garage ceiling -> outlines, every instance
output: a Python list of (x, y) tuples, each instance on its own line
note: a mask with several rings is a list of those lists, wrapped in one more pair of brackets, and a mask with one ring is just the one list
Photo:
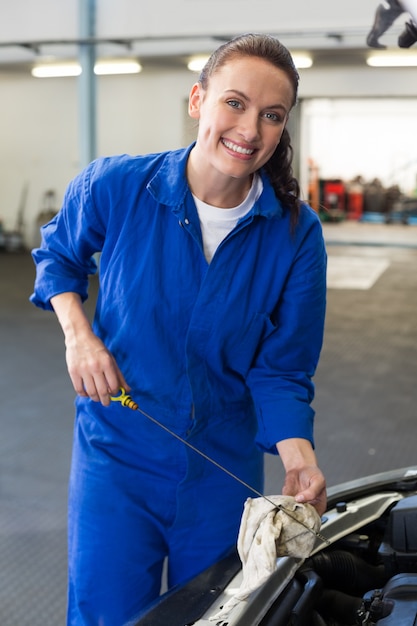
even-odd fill
[[(161, 37), (139, 38), (96, 39), (15, 41), (0, 42), (0, 72), (11, 72), (27, 71), (37, 62), (48, 59), (61, 60), (76, 60), (81, 44), (95, 46), (97, 58), (104, 59), (123, 57), (136, 57), (144, 68), (184, 68), (192, 55), (211, 53), (223, 40), (233, 37), (234, 33), (229, 36), (222, 37), (216, 36), (165, 38)], [(292, 52), (305, 51), (310, 53), (315, 67), (364, 65), (371, 49), (366, 44), (367, 31), (351, 33), (336, 32), (324, 33), (306, 33), (302, 36), (295, 33), (277, 33), (276, 35)], [(380, 39), (390, 48), (396, 48), (396, 41), (403, 28), (398, 26), (387, 36)]]

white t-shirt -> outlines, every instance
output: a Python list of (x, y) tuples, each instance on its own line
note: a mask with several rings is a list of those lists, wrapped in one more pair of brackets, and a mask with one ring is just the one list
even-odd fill
[(244, 201), (236, 207), (226, 209), (212, 206), (203, 202), (193, 195), (199, 217), (203, 241), (204, 253), (207, 260), (210, 263), (217, 248), (221, 242), (236, 225), (239, 220), (250, 211), (256, 201), (262, 193), (263, 186), (262, 181), (259, 175), (255, 175), (253, 179), (252, 185)]

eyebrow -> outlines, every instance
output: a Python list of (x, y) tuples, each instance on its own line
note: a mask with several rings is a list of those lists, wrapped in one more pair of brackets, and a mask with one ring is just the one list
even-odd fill
[[(243, 92), (237, 89), (229, 89), (225, 90), (225, 94), (229, 93), (232, 94), (236, 94), (240, 96), (243, 99), (248, 102), (250, 102), (250, 98)], [(275, 104), (273, 104), (264, 108), (271, 109), (279, 109), (283, 110), (286, 114), (288, 114), (288, 110), (287, 109), (283, 104), (279, 103)]]

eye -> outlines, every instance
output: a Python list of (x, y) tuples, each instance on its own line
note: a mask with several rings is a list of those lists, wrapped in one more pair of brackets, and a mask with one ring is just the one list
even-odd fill
[(264, 115), (264, 117), (268, 120), (272, 122), (279, 123), (283, 122), (283, 116), (273, 112), (266, 112)]
[(232, 99), (228, 100), (227, 99), (227, 103), (230, 107), (238, 109), (239, 107), (240, 109), (242, 105), (241, 104), (238, 100)]

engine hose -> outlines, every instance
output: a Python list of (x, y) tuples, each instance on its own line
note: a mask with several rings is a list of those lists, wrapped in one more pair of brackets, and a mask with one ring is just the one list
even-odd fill
[(336, 550), (319, 553), (309, 559), (309, 564), (317, 573), (322, 579), (325, 586), (335, 589), (339, 589), (363, 594), (370, 589), (382, 587), (387, 581), (389, 577), (383, 565), (370, 565), (357, 556), (348, 552), (340, 550)]
[(362, 607), (363, 603), (362, 598), (351, 596), (340, 591), (330, 590), (324, 590), (321, 596), (319, 603), (316, 605), (316, 609), (325, 620), (330, 618), (334, 624), (334, 620), (339, 624), (347, 626), (354, 626), (358, 624), (358, 614)]

